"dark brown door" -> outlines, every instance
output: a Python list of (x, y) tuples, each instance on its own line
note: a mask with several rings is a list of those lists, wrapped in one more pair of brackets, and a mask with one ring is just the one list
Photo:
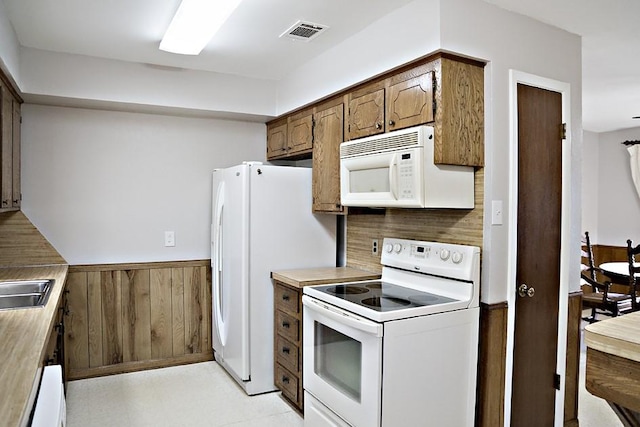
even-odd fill
[(557, 351), (560, 268), (562, 168), (562, 142), (560, 129), (562, 124), (562, 97), (560, 93), (524, 85), (518, 83), (518, 177), (517, 250), (516, 282), (513, 288), (514, 293), (525, 284), (524, 297), (517, 294), (515, 308), (515, 327), (511, 417), (511, 425), (520, 427), (535, 426), (553, 426), (556, 391), (555, 382)]

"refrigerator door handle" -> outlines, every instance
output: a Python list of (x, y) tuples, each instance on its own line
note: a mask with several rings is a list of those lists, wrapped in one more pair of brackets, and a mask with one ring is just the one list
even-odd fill
[(224, 181), (219, 184), (215, 206), (215, 211), (212, 241), (213, 245), (213, 252), (212, 256), (213, 262), (213, 296), (214, 314), (215, 318), (214, 323), (214, 331), (218, 336), (223, 347), (226, 343), (226, 332), (225, 323), (223, 319), (222, 282), (223, 271), (222, 260), (222, 251), (223, 239), (222, 230), (224, 206)]

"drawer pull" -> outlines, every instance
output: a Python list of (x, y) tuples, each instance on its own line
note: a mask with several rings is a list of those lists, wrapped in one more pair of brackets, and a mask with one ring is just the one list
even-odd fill
[(288, 329), (290, 328), (290, 323), (286, 321), (283, 321), (282, 323), (282, 327)]
[(288, 377), (286, 376), (282, 376), (282, 383), (285, 384), (289, 384), (289, 380), (290, 381)]
[(282, 352), (286, 354), (290, 354), (290, 349), (287, 347), (282, 347)]
[(282, 295), (282, 300), (285, 301), (289, 301), (290, 299), (289, 295), (285, 294)]

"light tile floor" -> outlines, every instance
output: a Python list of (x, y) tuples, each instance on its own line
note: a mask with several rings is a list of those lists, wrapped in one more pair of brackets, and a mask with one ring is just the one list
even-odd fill
[[(303, 420), (290, 406), (283, 401), (278, 392), (248, 397), (216, 362), (201, 363), (69, 382), (67, 392), (67, 413), (68, 427), (97, 427), (116, 426), (139, 427), (207, 426), (254, 427), (303, 427)], [(590, 394), (584, 387), (584, 373), (585, 359), (583, 350), (581, 357), (579, 403), (579, 421), (581, 427), (620, 427), (622, 424), (605, 401)]]
[(116, 426), (139, 427), (147, 426), (160, 427), (186, 426), (277, 427), (303, 427), (303, 420), (276, 392), (249, 397), (244, 392), (216, 362), (201, 363), (97, 378), (69, 382), (67, 390), (67, 415), (68, 427), (95, 427)]

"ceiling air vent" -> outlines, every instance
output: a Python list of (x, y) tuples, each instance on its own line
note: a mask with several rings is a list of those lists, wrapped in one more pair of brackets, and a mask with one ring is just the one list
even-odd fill
[(294, 40), (309, 41), (316, 37), (330, 27), (327, 26), (313, 23), (309, 22), (299, 21), (280, 35), (280, 38), (286, 37)]

